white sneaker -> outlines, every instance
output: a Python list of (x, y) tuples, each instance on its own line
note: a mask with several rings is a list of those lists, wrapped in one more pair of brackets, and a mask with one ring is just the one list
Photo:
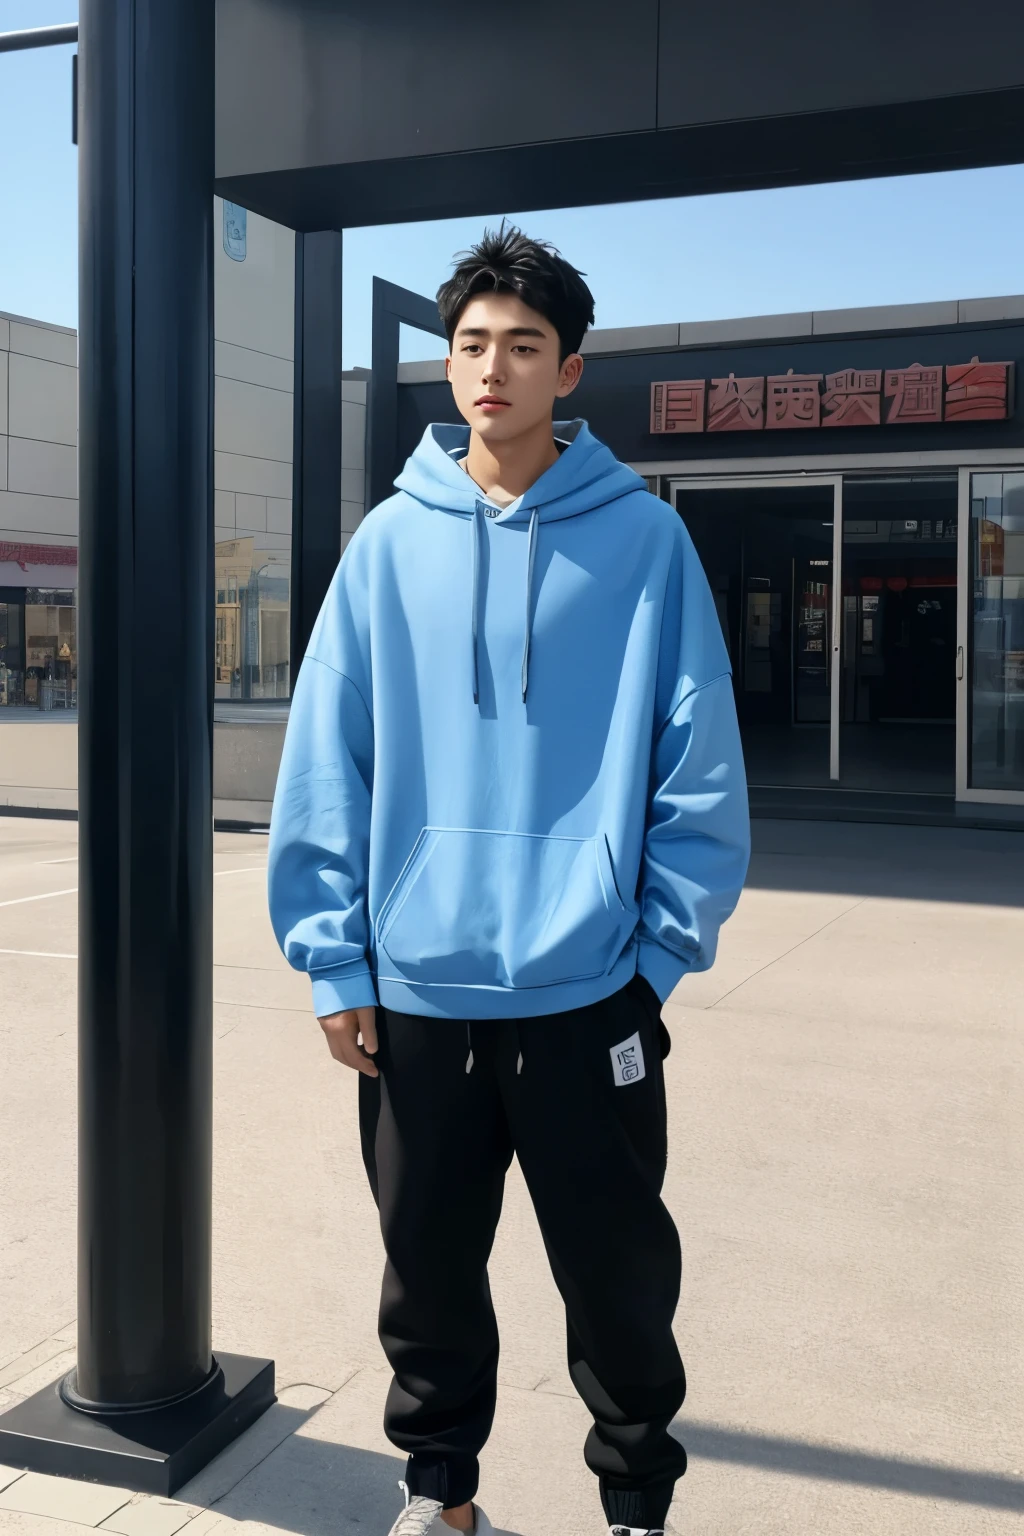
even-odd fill
[(663, 1529), (656, 1529), (633, 1528), (620, 1525), (614, 1525), (609, 1528), (609, 1536), (666, 1536)]
[[(425, 1536), (442, 1512), (442, 1502), (420, 1495), (411, 1495), (407, 1485), (403, 1480), (398, 1484), (405, 1496), (405, 1507), (393, 1525), (388, 1536)], [(485, 1513), (474, 1503), (474, 1527), (464, 1536), (494, 1536), (494, 1530)]]

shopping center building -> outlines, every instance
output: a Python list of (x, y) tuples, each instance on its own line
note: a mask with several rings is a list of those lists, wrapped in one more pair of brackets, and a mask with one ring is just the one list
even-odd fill
[[(593, 331), (573, 409), (684, 518), (707, 570), (731, 656), (749, 776), (758, 810), (886, 806), (886, 812), (1024, 821), (1024, 417), (1015, 384), (1024, 352), (1024, 296)], [(268, 813), (292, 673), (288, 651), (293, 415), (294, 237), (289, 230), (217, 201), (215, 275), (216, 800), (222, 818), (260, 823)], [(73, 331), (0, 314), (0, 802), (73, 810), (77, 660), (76, 340)], [(430, 420), (456, 420), (441, 361), (399, 364), (397, 379), (374, 380), (373, 411), (393, 391), (396, 468)], [(340, 524), (343, 545), (363, 515), (368, 373), (357, 368), (343, 378)]]
[[(1024, 415), (1015, 394), (1015, 376), (1024, 353), (1024, 297), (1011, 297), (594, 331), (585, 342), (587, 365), (573, 401), (575, 411), (684, 518), (706, 569), (730, 652), (749, 777), (758, 806), (845, 805), (867, 795), (885, 796), (893, 812), (931, 796), (955, 809), (1024, 816)], [(410, 450), (428, 420), (455, 419), (441, 363), (401, 367), (398, 458)]]

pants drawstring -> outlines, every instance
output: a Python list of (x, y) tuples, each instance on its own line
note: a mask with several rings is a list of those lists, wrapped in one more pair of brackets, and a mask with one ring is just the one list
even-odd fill
[[(465, 1069), (467, 1075), (472, 1072), (474, 1065), (474, 1056), (471, 1033), (471, 1024), (468, 1020), (466, 1024), (467, 1044), (468, 1052)], [(516, 1071), (518, 1076), (522, 1074), (524, 1063), (521, 1032), (518, 1020), (515, 1027), (519, 1049)]]

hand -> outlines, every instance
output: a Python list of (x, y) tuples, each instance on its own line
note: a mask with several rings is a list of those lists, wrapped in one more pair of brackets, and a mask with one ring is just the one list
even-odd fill
[(378, 1048), (374, 1007), (366, 1006), (337, 1013), (318, 1020), (326, 1036), (331, 1055), (339, 1062), (370, 1077), (378, 1077), (378, 1069), (372, 1059)]

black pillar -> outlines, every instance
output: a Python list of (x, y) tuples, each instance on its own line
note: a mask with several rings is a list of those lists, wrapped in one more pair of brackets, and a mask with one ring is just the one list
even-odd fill
[(435, 301), (374, 276), (372, 287), (371, 377), (369, 392), (366, 467), (366, 507), (367, 511), (391, 494), (394, 480), (401, 467), (398, 457), (398, 370), (400, 351), (400, 326), (404, 324), (444, 338), (445, 333)]
[(83, 0), (80, 188), (80, 531), (83, 602), (80, 622), (79, 1303), (77, 1390), (83, 1399), (125, 1405), (169, 1397), (199, 1386), (211, 1372), (212, 710), (212, 322), (213, 12), (207, 0)]
[(80, 542), (79, 1265), (78, 1360), (58, 1395), (49, 1388), (0, 1418), (0, 1461), (170, 1492), (258, 1415), (273, 1398), (273, 1364), (212, 1354), (211, 1329), (213, 530), (212, 509), (212, 258), (214, 7), (210, 0), (82, 0), (80, 23)]
[(314, 624), (341, 554), (342, 233), (335, 231), (296, 234), (295, 273), (293, 501), (291, 568), (291, 677), (294, 682)]

